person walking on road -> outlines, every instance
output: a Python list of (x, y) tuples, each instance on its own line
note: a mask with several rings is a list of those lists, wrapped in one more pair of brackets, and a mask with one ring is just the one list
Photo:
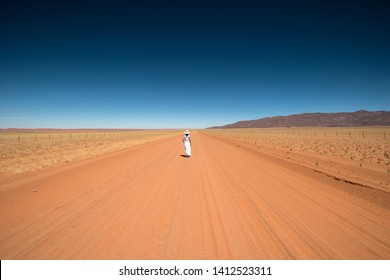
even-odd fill
[(184, 133), (184, 138), (183, 136), (182, 142), (183, 142), (186, 154), (186, 157), (190, 157), (191, 155), (191, 144), (190, 133), (187, 129)]

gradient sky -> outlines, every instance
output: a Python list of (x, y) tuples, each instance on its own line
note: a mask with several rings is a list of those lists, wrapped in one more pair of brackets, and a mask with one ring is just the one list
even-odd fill
[(184, 1), (81, 1), (11, 1), (0, 9), (0, 128), (195, 128), (200, 128), (271, 116), (310, 112), (344, 112), (360, 110), (390, 110), (390, 11), (383, 1)]

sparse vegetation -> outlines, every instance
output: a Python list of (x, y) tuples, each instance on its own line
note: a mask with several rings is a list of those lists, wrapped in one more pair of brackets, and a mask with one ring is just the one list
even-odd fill
[(379, 127), (333, 128), (329, 127), (323, 128), (309, 128), (284, 128), (262, 129), (212, 129), (202, 130), (203, 133), (211, 135), (251, 147), (258, 151), (303, 165), (312, 166), (325, 172), (336, 174), (344, 176), (350, 180), (359, 180), (364, 177), (366, 181), (368, 181), (378, 186), (387, 186), (390, 182), (389, 174), (390, 156), (390, 138), (385, 136), (390, 133), (390, 127)]
[(258, 147), (271, 148), (284, 151), (288, 153), (307, 153), (315, 155), (345, 159), (355, 160), (360, 162), (360, 167), (365, 162), (377, 163), (378, 161), (386, 165), (390, 165), (390, 140), (383, 136), (390, 133), (390, 127), (357, 127), (355, 128), (285, 128), (263, 129), (210, 129), (202, 131), (205, 133), (228, 139), (255, 145)]
[(0, 176), (5, 176), (17, 174), (22, 174), (31, 171), (36, 171), (44, 168), (87, 158), (153, 141), (181, 133), (177, 130), (108, 130), (68, 131), (60, 130), (50, 131), (46, 130), (34, 131), (30, 130), (18, 131), (10, 131), (4, 130), (0, 132)]

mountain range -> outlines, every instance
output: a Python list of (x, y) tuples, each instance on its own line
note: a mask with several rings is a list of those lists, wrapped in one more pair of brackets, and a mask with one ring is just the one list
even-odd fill
[(222, 126), (209, 127), (208, 129), (223, 128), (260, 128), (283, 127), (345, 127), (368, 126), (390, 126), (390, 111), (370, 111), (360, 110), (355, 112), (324, 113), (308, 113), (296, 114), (285, 116), (280, 116), (268, 117), (255, 120), (248, 120), (240, 121)]

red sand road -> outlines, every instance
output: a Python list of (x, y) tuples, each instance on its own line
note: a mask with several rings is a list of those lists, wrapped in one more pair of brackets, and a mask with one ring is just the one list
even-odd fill
[[(389, 193), (346, 183), (304, 167), (265, 155), (210, 136), (195, 132), (192, 137), (193, 157), (185, 159), (181, 138), (177, 136), (88, 160), (0, 183), (0, 259), (390, 259), (390, 226)], [(349, 188), (362, 188), (367, 194), (367, 199), (349, 192)]]

